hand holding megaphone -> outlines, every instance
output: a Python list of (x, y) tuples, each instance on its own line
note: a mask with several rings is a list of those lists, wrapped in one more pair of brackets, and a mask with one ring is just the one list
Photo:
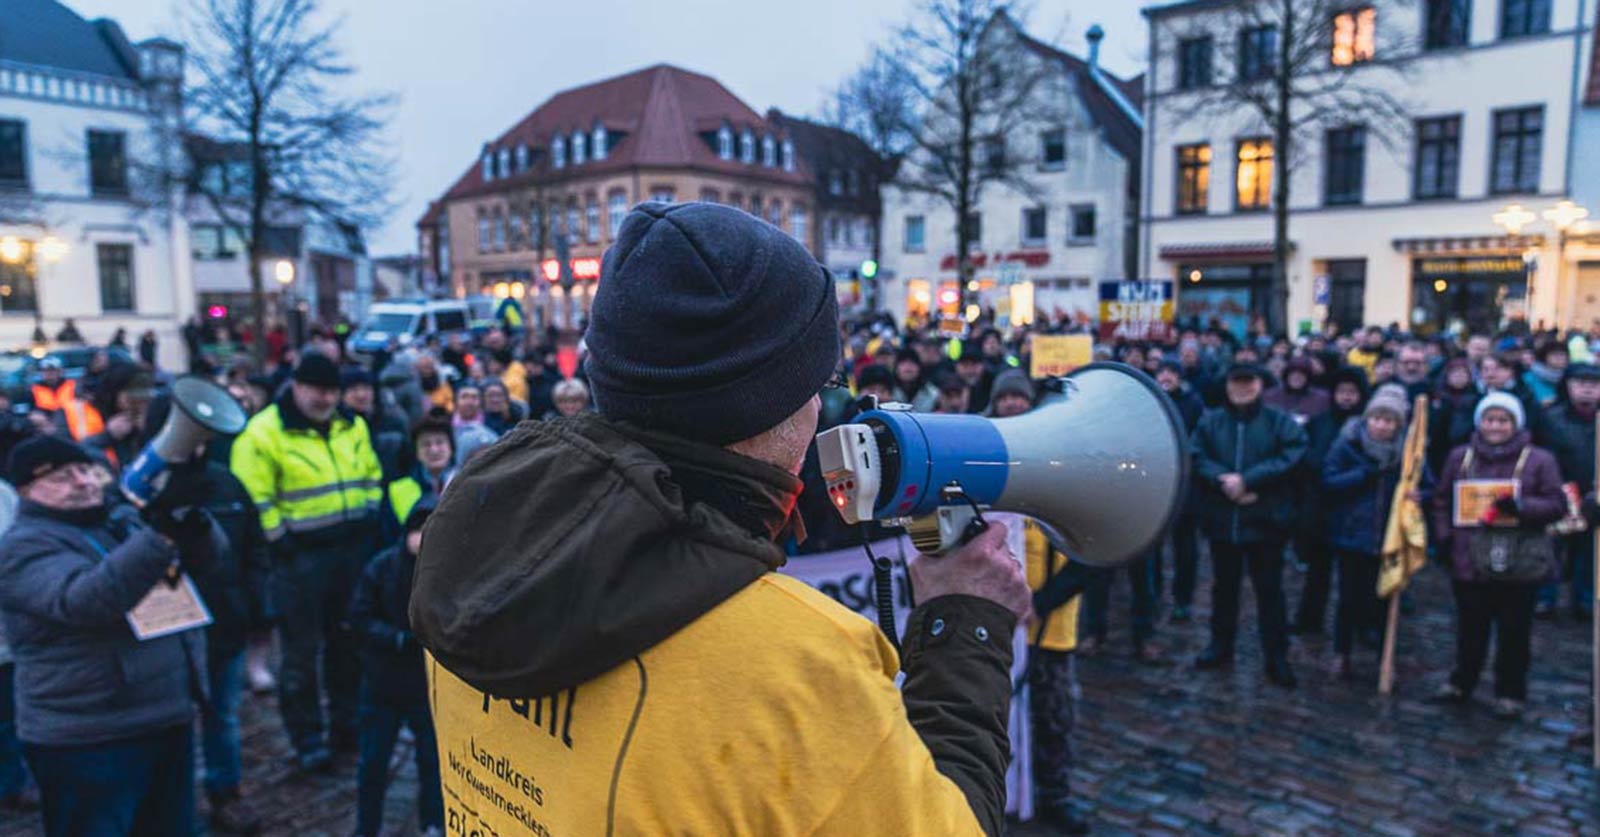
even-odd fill
[(947, 595), (967, 595), (995, 602), (1015, 614), (1020, 621), (1031, 614), (1032, 593), (1023, 574), (1022, 565), (1007, 546), (1008, 530), (1004, 522), (994, 521), (969, 542), (942, 556), (919, 555), (908, 563), (908, 571), (919, 601), (926, 602)]

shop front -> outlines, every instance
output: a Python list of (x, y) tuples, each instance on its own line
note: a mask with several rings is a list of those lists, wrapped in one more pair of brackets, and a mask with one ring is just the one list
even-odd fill
[(1412, 330), (1419, 335), (1454, 334), (1488, 334), (1501, 330), (1513, 321), (1527, 319), (1532, 265), (1518, 253), (1478, 255), (1420, 255), (1413, 257), (1410, 318)]
[(1172, 244), (1161, 247), (1160, 258), (1167, 264), (1176, 266), (1174, 277), (1176, 288), (1175, 324), (1178, 328), (1204, 330), (1215, 326), (1225, 329), (1239, 339), (1244, 338), (1254, 317), (1266, 312), (1270, 299), (1273, 270), (1271, 242), (1252, 241), (1196, 244)]

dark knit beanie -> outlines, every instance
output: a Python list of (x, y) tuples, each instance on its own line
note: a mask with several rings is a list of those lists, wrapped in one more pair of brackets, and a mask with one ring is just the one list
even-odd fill
[(862, 368), (857, 375), (857, 388), (862, 389), (874, 385), (881, 386), (892, 390), (896, 384), (892, 373), (887, 367), (880, 364), (872, 364)]
[(7, 480), (19, 489), (54, 470), (65, 465), (76, 463), (90, 464), (94, 461), (87, 451), (73, 442), (53, 434), (33, 436), (14, 447), (7, 458)]
[(370, 372), (361, 368), (348, 368), (341, 371), (340, 378), (341, 389), (348, 389), (361, 385), (374, 386), (374, 380)]
[(341, 385), (341, 375), (337, 364), (325, 355), (315, 352), (307, 352), (292, 372), (294, 381), (325, 389), (339, 389)]
[(598, 411), (604, 416), (719, 446), (752, 437), (780, 424), (820, 391), (832, 376), (840, 356), (837, 301), (832, 278), (800, 244), (776, 228), (741, 211), (710, 203), (645, 203), (628, 213), (614, 245), (606, 252), (586, 338), (589, 353), (586, 366)]

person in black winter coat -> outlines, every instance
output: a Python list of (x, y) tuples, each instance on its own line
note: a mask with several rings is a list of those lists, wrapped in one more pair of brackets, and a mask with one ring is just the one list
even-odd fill
[(1328, 510), (1328, 540), (1338, 556), (1340, 585), (1335, 634), (1334, 672), (1342, 676), (1350, 675), (1352, 638), (1359, 632), (1376, 632), (1383, 618), (1376, 590), (1385, 530), (1402, 463), (1407, 405), (1398, 395), (1382, 391), (1368, 403), (1362, 420), (1347, 423), (1325, 459), (1320, 475)]
[(1306, 424), (1308, 446), (1298, 482), (1303, 493), (1293, 535), (1297, 557), (1305, 564), (1305, 579), (1290, 633), (1306, 635), (1321, 635), (1324, 631), (1332, 578), (1333, 556), (1327, 544), (1327, 507), (1321, 494), (1321, 478), (1324, 461), (1339, 435), (1351, 418), (1362, 415), (1368, 396), (1366, 374), (1356, 367), (1342, 366), (1329, 375), (1330, 409)]
[[(1174, 564), (1172, 591), (1174, 608), (1172, 616), (1175, 621), (1187, 621), (1194, 591), (1199, 552), (1196, 490), (1192, 490), (1170, 531)], [(1183, 371), (1180, 365), (1171, 361), (1163, 363), (1155, 377), (1158, 384), (1173, 401), (1181, 417), (1186, 432), (1192, 434), (1206, 408), (1203, 402), (1192, 386), (1183, 379)], [(1163, 577), (1158, 555), (1158, 562), (1154, 571), (1155, 595), (1159, 599), (1162, 593)]]
[(408, 514), (400, 542), (372, 558), (357, 585), (348, 615), (361, 644), (364, 666), (359, 719), (358, 805), (356, 835), (374, 837), (380, 832), (388, 775), (388, 765), (402, 723), (410, 728), (414, 739), (414, 753), (420, 785), (418, 800), (420, 830), (443, 829), (443, 807), (437, 745), (429, 707), (423, 650), (412, 632), (408, 613), (416, 559), (421, 547), (424, 526), (437, 504), (431, 496), (417, 503)]
[(1266, 677), (1275, 684), (1292, 689), (1296, 683), (1287, 655), (1288, 641), (1282, 582), (1284, 546), (1295, 511), (1293, 479), (1309, 444), (1304, 429), (1286, 414), (1260, 403), (1267, 375), (1256, 365), (1234, 364), (1225, 377), (1226, 406), (1206, 412), (1193, 434), (1194, 476), (1201, 489), (1200, 520), (1210, 542), (1215, 571), (1210, 645), (1195, 662), (1199, 669), (1215, 668), (1231, 664), (1237, 627), (1239, 587), (1247, 569), (1256, 597)]
[(371, 375), (363, 369), (347, 369), (341, 373), (341, 403), (362, 417), (367, 424), (374, 452), (377, 456), (385, 482), (398, 478), (408, 470), (411, 441), (409, 430), (403, 416), (394, 410), (386, 409), (383, 399), (379, 398)]
[(1447, 361), (1441, 369), (1438, 386), (1430, 398), (1429, 438), (1427, 456), (1429, 471), (1439, 474), (1449, 453), (1469, 441), (1475, 430), (1474, 411), (1483, 394), (1482, 389), (1474, 380), (1470, 361), (1463, 356)]
[[(1575, 363), (1567, 368), (1560, 383), (1557, 401), (1545, 410), (1535, 442), (1555, 455), (1564, 481), (1575, 483), (1580, 497), (1590, 495), (1595, 491), (1596, 431), (1596, 413), (1600, 400), (1600, 366), (1588, 363)], [(1563, 537), (1567, 561), (1565, 580), (1570, 583), (1570, 607), (1575, 620), (1586, 622), (1590, 617), (1593, 598), (1593, 539), (1591, 531)], [(1559, 593), (1558, 584), (1541, 589), (1540, 604), (1553, 610)]]

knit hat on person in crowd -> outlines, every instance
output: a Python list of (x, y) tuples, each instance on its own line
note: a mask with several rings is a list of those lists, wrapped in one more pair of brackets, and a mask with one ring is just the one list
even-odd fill
[(85, 449), (74, 443), (57, 435), (47, 434), (32, 437), (16, 445), (8, 456), (6, 469), (7, 481), (19, 489), (59, 467), (75, 463), (92, 464), (94, 460)]
[(293, 381), (325, 389), (339, 389), (341, 385), (340, 369), (333, 360), (318, 352), (307, 352), (298, 363), (293, 373)]
[(1481, 424), (1484, 414), (1491, 409), (1500, 409), (1506, 411), (1513, 419), (1516, 428), (1520, 430), (1525, 426), (1526, 418), (1523, 406), (1520, 400), (1510, 393), (1502, 391), (1495, 391), (1484, 396), (1477, 404), (1473, 418), (1475, 426)]
[(983, 354), (981, 341), (975, 339), (968, 339), (961, 343), (960, 353), (957, 359), (957, 363), (965, 361), (982, 363), (985, 359)]
[(862, 390), (869, 386), (876, 385), (892, 390), (896, 384), (893, 374), (888, 368), (880, 364), (872, 364), (862, 368), (856, 377), (857, 391)]
[(1404, 396), (1403, 390), (1398, 393), (1388, 385), (1384, 385), (1370, 398), (1362, 415), (1370, 416), (1378, 412), (1388, 412), (1395, 416), (1399, 422), (1403, 424), (1409, 419), (1409, 405)]
[(413, 427), (412, 432), (413, 446), (424, 434), (433, 433), (442, 435), (448, 440), (451, 451), (451, 461), (455, 462), (456, 452), (456, 445), (454, 429), (448, 417), (441, 418), (430, 415), (421, 420)]
[(342, 371), (340, 377), (340, 388), (346, 390), (359, 385), (374, 386), (374, 379), (369, 371), (359, 368), (350, 368)]
[(1003, 395), (1010, 394), (1023, 396), (1031, 403), (1035, 402), (1037, 396), (1035, 388), (1027, 373), (1018, 368), (1006, 368), (996, 376), (992, 385), (990, 395), (990, 401), (991, 405)]
[(1600, 365), (1584, 362), (1578, 362), (1569, 364), (1565, 371), (1565, 380), (1600, 380)]
[(832, 277), (794, 238), (738, 209), (705, 202), (670, 204), (651, 202), (635, 207), (625, 218), (615, 242), (605, 254), (586, 339), (589, 352), (585, 365), (598, 411), (604, 416), (719, 446), (747, 439), (780, 425), (815, 396), (832, 377), (840, 357), (837, 298)]
[(1256, 378), (1266, 385), (1269, 380), (1269, 373), (1259, 364), (1247, 362), (1234, 362), (1228, 368), (1224, 379)]

